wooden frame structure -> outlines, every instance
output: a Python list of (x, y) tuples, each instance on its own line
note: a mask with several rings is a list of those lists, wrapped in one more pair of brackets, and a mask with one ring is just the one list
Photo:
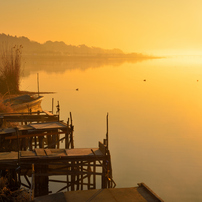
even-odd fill
[[(66, 149), (70, 148), (74, 148), (73, 134), (74, 128), (72, 121), (72, 117), (70, 112), (70, 118), (65, 124), (63, 121), (59, 121), (59, 116), (51, 114), (52, 113), (45, 112), (45, 114), (36, 113), (30, 114), (7, 114), (0, 116), (1, 123), (5, 124), (14, 122), (19, 124), (14, 128), (6, 128), (0, 130), (0, 152), (5, 151), (32, 150), (35, 148), (55, 148), (59, 149), (61, 141), (65, 140), (65, 147)], [(62, 139), (59, 135), (63, 135)]]
[[(73, 134), (74, 128), (72, 121), (72, 117), (70, 112), (70, 118), (65, 124), (63, 121), (59, 121), (59, 116), (47, 113), (45, 115), (35, 114), (9, 114), (1, 116), (2, 123), (13, 122), (17, 122), (21, 124), (14, 128), (0, 129), (0, 149), (4, 145), (6, 150), (0, 151), (0, 167), (2, 172), (1, 176), (5, 176), (10, 179), (10, 185), (13, 187), (18, 187), (22, 185), (32, 190), (32, 195), (39, 196), (50, 194), (49, 187), (49, 182), (60, 183), (64, 185), (58, 192), (65, 190), (70, 191), (90, 189), (96, 189), (99, 180), (102, 189), (107, 188), (112, 188), (116, 186), (115, 182), (113, 181), (112, 174), (111, 158), (108, 146), (108, 114), (107, 117), (107, 130), (106, 139), (103, 140), (103, 143), (99, 142), (98, 148), (74, 148)], [(51, 179), (51, 176), (63, 176), (64, 180)], [(65, 140), (65, 148), (61, 150), (59, 142)], [(21, 183), (21, 177), (24, 176), (24, 181)], [(59, 137), (63, 134), (62, 138)]]
[(6, 113), (0, 114), (0, 121), (1, 125), (12, 122), (16, 122), (21, 124), (22, 125), (27, 125), (29, 123), (38, 122), (36, 123), (45, 122), (59, 121), (59, 115), (55, 115), (47, 111), (43, 111), (41, 112), (23, 113)]
[[(0, 153), (0, 166), (2, 170), (8, 170), (9, 174), (12, 175), (12, 179), (19, 180), (20, 184), (32, 190), (34, 186), (34, 192), (35, 196), (40, 196), (49, 194), (49, 182), (52, 182), (64, 184), (64, 187), (57, 191), (59, 192), (65, 190), (70, 191), (92, 189), (97, 189), (97, 180), (101, 181), (101, 188), (111, 188), (116, 186), (115, 182), (113, 181), (112, 176), (111, 159), (109, 151), (103, 143), (99, 142), (99, 148), (56, 149), (47, 149), (37, 148), (32, 151), (26, 151), (12, 152)], [(51, 176), (63, 176), (64, 180), (60, 180), (50, 179)], [(26, 183), (22, 183), (19, 177), (23, 175)], [(33, 173), (33, 166), (34, 168), (34, 176)]]

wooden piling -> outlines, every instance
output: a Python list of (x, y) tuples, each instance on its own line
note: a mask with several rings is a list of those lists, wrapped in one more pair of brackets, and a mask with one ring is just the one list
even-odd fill
[[(29, 183), (31, 191), (30, 189), (30, 201), (33, 201), (35, 195), (34, 191), (35, 183), (35, 175), (34, 164), (32, 164), (32, 180), (31, 184)], [(28, 178), (26, 176), (26, 180), (29, 182)]]
[[(98, 148), (93, 148), (76, 149), (74, 148), (73, 133), (74, 129), (71, 111), (70, 113), (70, 117), (67, 122), (67, 124), (63, 122), (58, 122), (55, 117), (50, 114), (42, 117), (38, 115), (15, 115), (4, 117), (8, 120), (17, 120), (24, 123), (16, 128), (16, 131), (0, 131), (2, 133), (5, 140), (13, 142), (12, 144), (19, 145), (15, 152), (8, 153), (5, 155), (11, 155), (11, 159), (8, 158), (2, 159), (6, 156), (0, 154), (0, 167), (3, 169), (16, 169), (16, 166), (20, 165), (21, 169), (21, 176), (24, 176), (25, 181), (22, 185), (33, 190), (35, 192), (35, 196), (45, 195), (49, 193), (49, 182), (51, 181), (65, 184), (65, 186), (58, 191), (66, 190), (71, 191), (89, 189), (96, 189), (97, 179), (101, 182), (101, 188), (110, 188), (114, 185), (112, 175), (111, 160), (108, 145), (108, 113), (107, 116), (107, 127), (106, 138), (103, 143), (99, 142)], [(48, 176), (57, 176), (62, 175), (66, 176), (66, 180), (50, 180)], [(65, 140), (65, 149), (60, 149), (58, 143), (63, 140)], [(28, 181), (30, 177), (32, 177), (32, 182)], [(58, 136), (61, 135), (61, 140)]]

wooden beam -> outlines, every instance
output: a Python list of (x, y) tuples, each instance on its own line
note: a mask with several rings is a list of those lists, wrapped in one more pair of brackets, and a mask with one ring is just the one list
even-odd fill
[(53, 135), (60, 134), (64, 134), (64, 132), (50, 132), (48, 133), (40, 133), (36, 134), (38, 133), (33, 134), (21, 135), (17, 136), (19, 137), (15, 136), (10, 136), (4, 138), (7, 140), (15, 139), (19, 138), (20, 139), (28, 137), (34, 137), (38, 136)]
[(106, 152), (106, 148), (103, 143), (102, 144), (99, 140), (99, 149), (105, 156)]

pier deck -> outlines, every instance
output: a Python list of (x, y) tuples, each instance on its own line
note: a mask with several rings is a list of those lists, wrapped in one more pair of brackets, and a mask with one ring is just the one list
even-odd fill
[[(0, 165), (2, 176), (9, 180), (9, 186), (15, 189), (19, 188), (21, 185), (31, 190), (32, 197), (47, 195), (53, 191), (49, 189), (49, 182), (58, 183), (63, 186), (56, 192), (60, 192), (64, 190), (71, 191), (89, 189), (103, 188), (112, 188), (116, 186), (112, 176), (111, 156), (108, 147), (108, 128), (107, 131), (106, 139), (99, 143), (97, 148), (74, 148), (73, 134), (74, 128), (72, 121), (72, 117), (70, 112), (70, 118), (65, 124), (63, 121), (59, 121), (59, 117), (46, 112), (45, 115), (39, 114), (8, 114), (0, 116), (0, 123), (5, 126), (13, 122), (19, 123), (14, 128), (6, 128), (2, 127), (0, 130)], [(64, 140), (63, 148), (58, 144)], [(59, 175), (62, 180), (57, 180)], [(24, 176), (24, 180), (20, 179)]]
[(37, 148), (33, 151), (19, 151), (19, 159), (18, 156), (18, 152), (1, 152), (0, 155), (0, 165), (1, 169), (6, 166), (6, 168), (16, 168), (16, 164), (20, 161), (20, 164), (31, 164), (39, 161), (43, 161), (41, 163), (47, 162), (46, 163), (59, 160), (62, 161), (66, 161), (74, 159), (75, 160), (84, 160), (91, 159), (95, 160), (99, 159), (103, 159), (105, 156), (101, 151), (99, 148), (84, 148), (64, 149), (43, 149)]
[[(20, 124), (13, 128), (0, 128), (0, 152), (5, 152), (23, 150), (32, 150), (35, 148), (55, 148), (59, 149), (61, 141), (65, 140), (65, 147), (66, 149), (70, 148), (74, 148), (74, 144), (73, 135), (74, 128), (72, 124), (66, 123), (59, 121), (54, 118), (52, 121), (42, 118), (39, 123), (38, 115), (29, 115), (15, 116), (11, 115), (12, 119), (8, 115), (9, 119), (4, 118), (8, 116), (4, 116), (3, 122), (8, 121), (21, 121), (25, 124), (20, 125)], [(32, 122), (28, 122), (28, 120), (31, 121)], [(60, 135), (62, 136), (60, 139)]]
[(52, 202), (56, 201), (65, 202), (78, 202), (76, 201), (83, 202), (91, 202), (89, 201), (95, 202), (97, 201), (102, 202), (121, 202), (125, 201), (136, 202), (163, 202), (163, 200), (151, 190), (148, 186), (143, 183), (140, 183), (138, 187), (123, 188), (107, 189), (93, 190), (89, 190), (70, 192), (66, 192), (62, 193), (54, 194), (47, 196), (38, 197), (34, 199), (34, 202)]
[[(101, 182), (101, 188), (111, 188), (115, 186), (112, 176), (111, 159), (109, 151), (103, 143), (99, 142), (99, 147), (95, 148), (78, 148), (66, 149), (36, 148), (32, 151), (6, 152), (0, 152), (0, 168), (8, 173), (13, 174), (12, 179), (18, 179), (20, 176), (25, 178), (25, 182), (20, 181), (22, 185), (30, 189), (34, 186), (34, 195), (37, 196), (47, 195), (51, 193), (49, 189), (49, 182), (55, 182), (60, 183), (65, 186), (56, 192), (59, 192), (64, 190), (71, 191), (87, 189), (96, 189), (97, 181)], [(48, 177), (52, 176), (59, 176), (63, 176), (63, 180), (55, 180)]]

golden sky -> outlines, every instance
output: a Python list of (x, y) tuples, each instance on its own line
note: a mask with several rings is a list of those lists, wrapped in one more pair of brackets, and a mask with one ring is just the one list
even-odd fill
[(23, 36), (27, 37), (31, 40), (43, 43), (48, 40), (55, 41), (63, 41), (67, 44), (76, 45), (85, 44), (89, 46), (99, 47), (107, 49), (119, 48), (125, 52), (140, 52), (148, 54), (202, 54), (202, 0), (5, 0), (0, 0), (0, 32), (14, 36)]

